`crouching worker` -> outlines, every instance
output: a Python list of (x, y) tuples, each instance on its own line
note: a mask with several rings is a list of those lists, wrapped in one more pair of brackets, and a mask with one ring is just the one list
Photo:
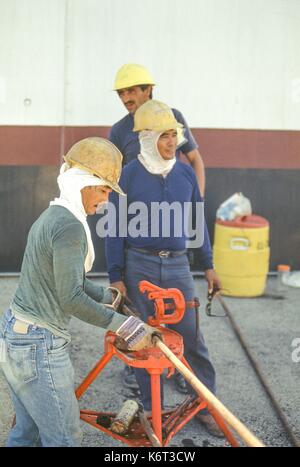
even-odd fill
[(151, 345), (151, 334), (153, 330), (137, 318), (127, 317), (114, 311), (116, 300), (114, 291), (96, 285), (84, 276), (93, 267), (94, 251), (86, 216), (95, 214), (98, 205), (106, 202), (112, 190), (124, 195), (118, 184), (121, 171), (122, 155), (113, 144), (103, 138), (87, 138), (76, 143), (67, 154), (58, 179), (60, 194), (40, 216), (31, 227), (23, 260), (19, 285), (9, 309), (0, 320), (0, 364), (10, 388), (16, 415), (16, 423), (9, 435), (7, 445), (12, 447), (23, 446), (43, 446), (47, 447), (80, 446), (81, 438), (79, 406), (74, 393), (74, 374), (68, 351), (71, 336), (67, 328), (71, 315), (99, 327), (114, 331), (127, 342), (128, 348), (134, 350)]

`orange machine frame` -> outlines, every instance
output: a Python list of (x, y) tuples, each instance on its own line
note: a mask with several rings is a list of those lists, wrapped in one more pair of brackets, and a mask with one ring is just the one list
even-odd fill
[[(162, 446), (167, 446), (173, 436), (201, 410), (207, 408), (231, 445), (237, 447), (239, 444), (223, 419), (214, 408), (210, 407), (209, 403), (203, 399), (189, 396), (178, 406), (172, 410), (162, 412), (161, 406), (160, 383), (160, 377), (164, 370), (168, 371), (168, 378), (172, 375), (175, 369), (173, 365), (158, 348), (153, 347), (135, 352), (125, 352), (119, 349), (114, 345), (116, 337), (114, 332), (107, 332), (105, 336), (104, 354), (76, 390), (76, 397), (79, 399), (113, 357), (117, 357), (130, 367), (146, 369), (150, 375), (152, 403), (152, 417), (148, 417), (151, 422), (155, 434)], [(183, 339), (178, 333), (160, 325), (165, 324), (177, 323), (182, 319), (187, 305), (181, 292), (177, 289), (163, 289), (146, 281), (140, 281), (139, 286), (141, 293), (148, 293), (148, 299), (154, 300), (155, 315), (148, 319), (149, 324), (158, 328), (162, 334), (163, 341), (176, 356), (191, 370), (183, 355)], [(131, 446), (139, 447), (144, 446), (149, 448), (152, 444), (138, 418), (134, 419), (126, 435), (119, 435), (110, 430), (110, 426), (116, 415), (112, 413), (81, 410), (80, 415), (81, 419), (112, 437)], [(167, 314), (165, 310), (174, 310)], [(173, 303), (164, 302), (171, 299)]]

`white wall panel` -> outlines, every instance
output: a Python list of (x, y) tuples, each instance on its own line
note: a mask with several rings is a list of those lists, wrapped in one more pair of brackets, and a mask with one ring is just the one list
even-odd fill
[(0, 81), (2, 90), (2, 97), (0, 101), (0, 124), (39, 125), (58, 125), (62, 123), (63, 117), (63, 85), (64, 55), (64, 1), (58, 0), (0, 0)]
[[(0, 5), (4, 7), (4, 17), (1, 10), (0, 37), (7, 45), (1, 53), (0, 94), (1, 122), (80, 125), (110, 125), (126, 114), (115, 93), (111, 91), (116, 70), (125, 62), (143, 63), (153, 74), (157, 82), (156, 97), (183, 111), (190, 125), (195, 127), (224, 128), (299, 129), (300, 123), (300, 0), (180, 0), (0, 0)], [(24, 108), (23, 99), (32, 95), (32, 106)], [(6, 103), (2, 103), (5, 90), (4, 76), (7, 81)]]

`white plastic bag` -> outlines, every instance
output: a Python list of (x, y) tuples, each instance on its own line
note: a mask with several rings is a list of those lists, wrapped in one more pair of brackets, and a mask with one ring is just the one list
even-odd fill
[(229, 220), (230, 221), (240, 216), (251, 215), (252, 213), (252, 209), (250, 200), (244, 196), (241, 192), (234, 194), (229, 198), (222, 203), (218, 209), (216, 215), (217, 218), (225, 221)]
[(283, 284), (288, 286), (295, 287), (300, 287), (300, 271), (293, 271), (288, 273), (284, 276), (283, 274), (282, 280)]

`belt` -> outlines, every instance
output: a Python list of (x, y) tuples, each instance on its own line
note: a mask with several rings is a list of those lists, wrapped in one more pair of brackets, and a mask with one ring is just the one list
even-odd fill
[(161, 258), (172, 258), (181, 256), (187, 253), (187, 250), (179, 250), (175, 251), (165, 250), (150, 250), (139, 248), (131, 247), (128, 249), (135, 251), (148, 255), (155, 256), (157, 256)]

